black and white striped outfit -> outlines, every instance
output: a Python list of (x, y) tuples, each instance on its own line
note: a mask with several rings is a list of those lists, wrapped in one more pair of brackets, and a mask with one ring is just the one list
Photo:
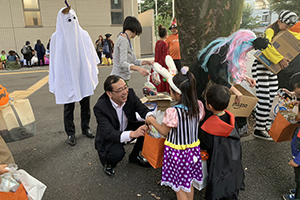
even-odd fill
[(175, 106), (174, 108), (176, 109), (178, 117), (178, 125), (176, 128), (172, 128), (169, 133), (167, 137), (167, 141), (175, 145), (185, 145), (192, 144), (198, 141), (198, 135), (199, 119), (199, 115), (196, 117), (187, 117), (187, 112), (185, 109), (181, 108)]
[(255, 130), (259, 130), (261, 131), (265, 130), (268, 131), (266, 127), (270, 128), (271, 124), (272, 121), (269, 116), (273, 101), (278, 89), (278, 82), (277, 75), (273, 73), (269, 70), (261, 63), (257, 60), (255, 60), (252, 66), (252, 76), (256, 81), (256, 95), (259, 99), (257, 105), (256, 104), (255, 115), (256, 121)]

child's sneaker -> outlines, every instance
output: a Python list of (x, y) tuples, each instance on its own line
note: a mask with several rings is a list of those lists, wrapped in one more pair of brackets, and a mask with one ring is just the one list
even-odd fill
[(267, 140), (269, 141), (273, 141), (272, 137), (266, 132), (268, 131), (262, 130), (264, 131), (259, 130), (255, 130), (253, 134), (252, 135), (256, 138)]
[(289, 192), (290, 190), (290, 194), (295, 194), (296, 193), (296, 189), (290, 189)]
[(286, 200), (300, 200), (300, 199), (295, 199), (295, 195), (293, 194), (285, 194), (287, 195), (283, 195), (283, 199)]

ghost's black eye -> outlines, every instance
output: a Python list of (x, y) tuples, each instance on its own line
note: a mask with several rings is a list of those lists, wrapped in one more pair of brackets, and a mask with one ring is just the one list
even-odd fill
[(74, 19), (76, 19), (75, 15), (73, 18)]
[(68, 22), (71, 22), (73, 20), (69, 19), (68, 18)]

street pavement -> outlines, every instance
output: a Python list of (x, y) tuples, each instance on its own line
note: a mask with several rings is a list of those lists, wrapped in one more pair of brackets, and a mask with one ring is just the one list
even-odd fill
[[(35, 91), (28, 97), (32, 105), (36, 120), (37, 131), (35, 137), (7, 144), (10, 149), (19, 168), (24, 170), (45, 184), (47, 188), (42, 200), (149, 200), (154, 199), (169, 200), (177, 199), (175, 193), (168, 187), (160, 186), (161, 169), (145, 168), (128, 162), (128, 156), (132, 149), (133, 145), (126, 145), (125, 148), (127, 153), (125, 157), (116, 168), (116, 176), (112, 178), (107, 177), (104, 173), (94, 146), (94, 140), (82, 135), (80, 129), (80, 106), (76, 102), (75, 118), (77, 145), (73, 147), (67, 144), (63, 123), (63, 105), (56, 105), (54, 97), (48, 90), (48, 83)], [(245, 169), (245, 191), (240, 192), (240, 200), (282, 200), (282, 194), (288, 193), (289, 189), (295, 187), (293, 169), (287, 164), (291, 156), (289, 142), (278, 143), (255, 139), (250, 135), (242, 138), (243, 160), (243, 165)], [(9, 93), (26, 90), (48, 75), (48, 67), (34, 67), (33, 69), (23, 68), (16, 71), (0, 71), (0, 84), (7, 88)], [(99, 83), (91, 100), (91, 110), (103, 91), (103, 82), (110, 72), (112, 67), (99, 67)], [(137, 72), (133, 72), (129, 83), (130, 87), (134, 88), (138, 96), (142, 97), (142, 87), (146, 79)], [(92, 110), (90, 125), (95, 134), (97, 123)], [(204, 192), (195, 191), (195, 200), (204, 200)], [(252, 59), (248, 63), (250, 68)]]

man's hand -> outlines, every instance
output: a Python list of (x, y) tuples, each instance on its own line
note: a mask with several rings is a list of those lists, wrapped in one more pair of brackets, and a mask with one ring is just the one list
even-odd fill
[(0, 163), (0, 175), (4, 174), (5, 173), (9, 172), (9, 170), (5, 169), (7, 167), (6, 163), (5, 165), (1, 165)]
[(135, 131), (130, 132), (130, 138), (137, 138), (141, 136), (144, 136), (146, 131), (147, 131), (148, 127), (147, 125), (143, 125), (141, 126)]
[(300, 166), (293, 161), (295, 160), (290, 160), (290, 162), (288, 164), (292, 167), (297, 167)]

